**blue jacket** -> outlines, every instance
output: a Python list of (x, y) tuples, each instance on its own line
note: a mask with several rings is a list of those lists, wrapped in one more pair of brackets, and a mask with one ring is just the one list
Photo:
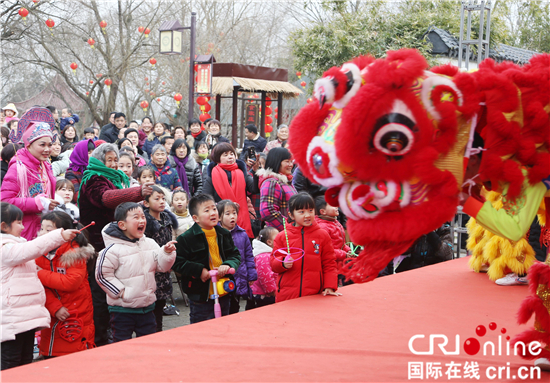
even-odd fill
[(144, 144), (143, 145), (142, 150), (146, 152), (147, 153), (149, 158), (151, 158), (151, 152), (154, 146), (161, 143), (160, 141), (164, 136), (168, 136), (168, 134), (167, 133), (163, 133), (160, 137), (157, 137), (153, 132), (153, 136), (154, 136), (152, 140), (149, 140), (149, 137), (146, 139)]
[[(245, 230), (237, 225), (231, 232), (232, 237), (235, 245), (239, 251), (241, 256), (241, 263), (234, 276), (236, 284), (236, 294), (247, 297), (249, 296), (249, 282), (257, 280), (257, 274), (253, 252), (250, 240)], [(248, 214), (246, 210), (243, 213)]]
[(73, 125), (79, 122), (79, 116), (76, 114), (74, 114), (70, 117), (62, 118), (60, 121), (60, 129), (62, 133), (67, 125)]
[(164, 187), (172, 191), (177, 188), (181, 188), (182, 186), (180, 179), (175, 169), (171, 169), (169, 160), (167, 160), (163, 168), (159, 169), (151, 160), (148, 165), (155, 170), (155, 183)]

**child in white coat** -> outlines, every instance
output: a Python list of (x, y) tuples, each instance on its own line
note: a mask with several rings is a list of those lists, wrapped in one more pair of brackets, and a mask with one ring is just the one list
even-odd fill
[(1, 220), (0, 226), (1, 230), (0, 240), (1, 252), (1, 289), (2, 293), (1, 312), (1, 366), (2, 370), (31, 363), (33, 358), (34, 338), (35, 331), (44, 328), (48, 328), (50, 324), (50, 315), (45, 306), (46, 297), (44, 289), (37, 275), (37, 267), (34, 260), (67, 242), (75, 238), (79, 231), (59, 229), (28, 242), (21, 234), (24, 227), (22, 223), (23, 213), (19, 208), (3, 201), (0, 208)]

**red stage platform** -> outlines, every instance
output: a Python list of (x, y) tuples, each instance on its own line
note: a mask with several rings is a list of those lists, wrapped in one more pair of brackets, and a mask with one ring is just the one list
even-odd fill
[[(516, 325), (515, 315), (521, 301), (527, 294), (526, 286), (500, 287), (489, 281), (486, 275), (469, 272), (466, 258), (379, 279), (367, 284), (349, 286), (342, 289), (343, 297), (307, 297), (149, 336), (37, 363), (3, 372), (1, 377), (4, 382), (132, 382), (174, 381), (319, 382), (335, 381), (376, 382), (435, 381), (550, 381), (550, 372), (529, 378), (531, 363), (506, 352), (506, 339), (529, 327)], [(447, 336), (449, 342), (445, 350), (452, 353), (457, 346), (459, 355), (445, 355), (436, 344), (442, 343), (442, 338), (435, 337), (433, 355), (415, 355), (409, 348), (410, 339), (417, 335), (426, 335), (412, 340), (412, 349), (418, 352), (429, 352), (430, 334)], [(478, 338), (482, 348), (476, 355), (467, 355), (462, 345), (469, 338)], [(426, 376), (428, 367), (437, 367), (439, 362), (442, 376)], [(476, 336), (476, 327), (484, 325), (488, 332), (483, 336)], [(496, 323), (496, 330), (490, 330), (490, 322)], [(487, 341), (487, 355), (483, 355), (483, 347)], [(481, 379), (470, 378), (477, 371)], [(495, 345), (494, 356), (490, 347), (491, 343)], [(456, 347), (456, 335), (461, 339)]]

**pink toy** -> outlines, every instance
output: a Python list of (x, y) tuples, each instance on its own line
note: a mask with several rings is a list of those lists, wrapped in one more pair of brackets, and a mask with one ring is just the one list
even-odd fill
[[(282, 249), (278, 249), (275, 251), (286, 255), (284, 259), (280, 261), (280, 259), (275, 257), (274, 259), (281, 262), (295, 262), (302, 258), (304, 256), (305, 252), (302, 248), (291, 247), (287, 249), (281, 248)], [(294, 258), (291, 260), (289, 260), (289, 256), (290, 257)], [(298, 256), (297, 259), (293, 257)]]
[[(215, 318), (220, 318), (222, 315), (221, 311), (221, 307), (219, 303), (218, 284), (218, 270), (217, 269), (213, 270), (208, 270), (211, 277), (213, 288), (213, 293), (210, 297), (215, 299), (214, 309)], [(235, 291), (235, 283), (230, 280), (225, 282), (219, 287), (223, 288), (227, 292)], [(227, 274), (234, 274), (236, 269), (230, 268)]]

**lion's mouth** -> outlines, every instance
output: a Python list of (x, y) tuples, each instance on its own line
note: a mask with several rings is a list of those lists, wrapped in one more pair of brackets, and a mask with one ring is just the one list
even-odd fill
[(417, 205), (426, 201), (429, 189), (428, 185), (416, 181), (402, 182), (387, 181), (367, 182), (362, 182), (356, 181), (352, 183), (345, 183), (340, 190), (338, 197), (339, 205), (342, 209), (345, 215), (354, 220), (375, 218), (381, 211), (397, 211), (410, 205)]

